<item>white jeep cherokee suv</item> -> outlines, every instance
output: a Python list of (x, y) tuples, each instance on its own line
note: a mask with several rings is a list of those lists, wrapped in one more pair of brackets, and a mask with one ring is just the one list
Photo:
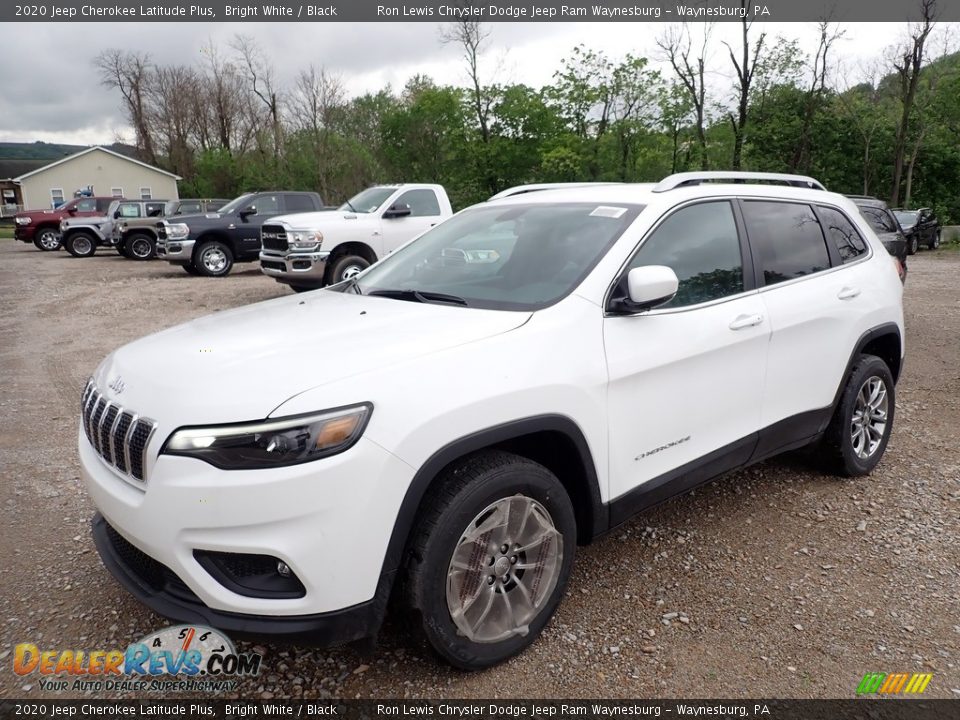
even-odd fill
[(419, 628), (440, 655), (460, 668), (479, 668), (501, 661), (533, 643), (563, 597), (577, 546), (624, 522), (636, 513), (730, 470), (809, 444), (839, 475), (865, 475), (879, 462), (891, 433), (896, 382), (903, 359), (902, 287), (892, 261), (851, 201), (807, 178), (726, 173), (673, 175), (657, 185), (610, 185), (524, 194), (468, 208), (339, 286), (222, 312), (133, 342), (103, 360), (83, 394), (79, 449), (85, 481), (99, 512), (94, 519), (95, 542), (106, 566), (137, 598), (164, 616), (246, 634), (278, 634), (326, 645), (376, 636), (392, 590), (413, 610)]

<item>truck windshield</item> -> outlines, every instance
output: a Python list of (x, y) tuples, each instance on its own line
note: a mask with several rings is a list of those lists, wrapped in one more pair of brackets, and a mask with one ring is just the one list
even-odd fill
[(354, 196), (340, 207), (339, 210), (367, 214), (374, 212), (395, 192), (396, 188), (373, 187), (365, 190)]
[(583, 203), (478, 206), (461, 213), (393, 253), (357, 278), (356, 287), (361, 293), (409, 301), (447, 303), (479, 308), (529, 311), (544, 308), (560, 300), (576, 288), (643, 209), (640, 205)]
[(249, 204), (252, 200), (254, 196), (253, 194), (245, 194), (236, 198), (220, 208), (219, 213), (222, 214), (232, 214)]

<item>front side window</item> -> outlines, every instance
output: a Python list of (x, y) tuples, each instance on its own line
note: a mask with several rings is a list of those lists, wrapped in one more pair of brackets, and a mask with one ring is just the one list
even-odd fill
[(846, 216), (837, 210), (823, 206), (817, 206), (823, 224), (823, 228), (827, 236), (836, 247), (843, 263), (849, 262), (867, 253), (867, 245), (853, 225)]
[(534, 310), (549, 306), (569, 294), (586, 276), (642, 210), (642, 206), (618, 204), (567, 203), (502, 206), (480, 206), (460, 213), (384, 259), (358, 279), (359, 290), (364, 293), (420, 302), (448, 302), (489, 309)]
[(665, 220), (643, 244), (629, 265), (629, 269), (642, 266), (663, 265), (673, 269), (679, 280), (678, 292), (670, 302), (663, 304), (660, 308), (678, 307), (706, 302), (739, 293), (744, 290), (743, 269), (739, 237), (730, 201), (700, 203), (680, 209)]
[(279, 212), (279, 198), (275, 195), (264, 195), (260, 196), (256, 196), (254, 204), (259, 215)]
[(410, 217), (440, 216), (440, 208), (436, 195), (432, 190), (426, 189), (416, 189), (403, 193), (398, 199), (395, 204), (399, 206), (407, 205), (411, 208)]
[(140, 217), (140, 206), (135, 203), (123, 203), (118, 207), (121, 218), (136, 218)]
[(763, 275), (764, 285), (770, 285), (819, 272), (831, 266), (823, 232), (815, 214), (809, 205), (797, 203), (747, 200), (743, 202), (743, 212), (748, 236)]
[(181, 215), (200, 213), (202, 209), (200, 202), (175, 202), (168, 203), (165, 214), (173, 214), (171, 211)]
[(77, 211), (82, 212), (93, 212), (97, 211), (97, 201), (92, 198), (84, 198), (77, 201), (76, 206)]

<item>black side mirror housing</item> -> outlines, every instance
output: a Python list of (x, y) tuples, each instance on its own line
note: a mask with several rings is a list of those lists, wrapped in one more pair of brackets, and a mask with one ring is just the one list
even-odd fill
[(257, 209), (255, 205), (251, 205), (244, 208), (239, 211), (239, 216), (243, 219), (249, 216), (257, 214)]
[(383, 219), (391, 219), (409, 216), (411, 213), (411, 207), (407, 204), (394, 204), (384, 212)]

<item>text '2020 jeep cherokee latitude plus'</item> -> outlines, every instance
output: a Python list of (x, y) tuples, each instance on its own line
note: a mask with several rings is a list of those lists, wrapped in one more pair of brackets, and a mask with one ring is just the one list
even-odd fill
[(155, 334), (118, 349), (99, 365), (83, 394), (79, 449), (85, 482), (95, 504), (94, 536), (105, 565), (133, 594), (162, 615), (240, 632), (308, 637), (329, 644), (376, 635), (395, 583), (437, 653), (460, 668), (486, 667), (520, 651), (535, 639), (563, 597), (576, 547), (650, 506), (729, 470), (818, 441), (820, 457), (841, 475), (865, 475), (880, 461), (893, 425), (895, 384), (903, 357), (902, 285), (883, 247), (851, 201), (791, 175), (785, 181), (807, 187), (774, 186), (767, 175), (698, 173), (671, 177), (656, 185), (626, 185), (539, 192), (473, 206), (407, 244), (354, 278), (324, 290), (230, 310)]

